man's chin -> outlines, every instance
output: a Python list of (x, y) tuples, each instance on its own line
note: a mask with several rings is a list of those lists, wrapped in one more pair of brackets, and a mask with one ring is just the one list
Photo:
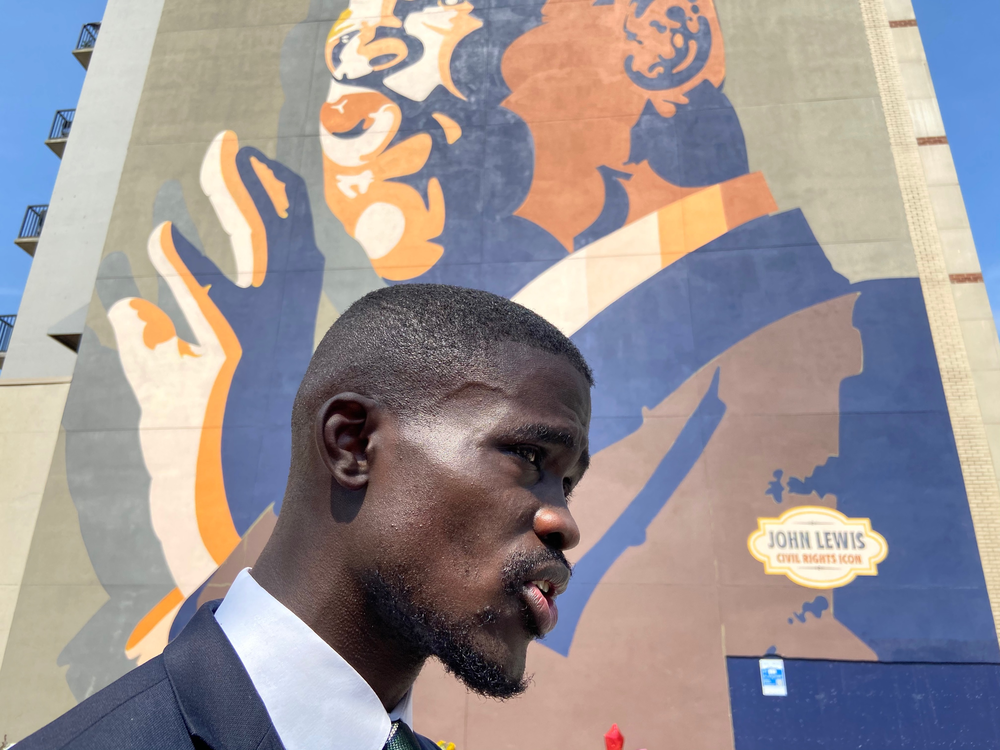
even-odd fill
[(447, 670), (460, 680), (468, 689), (482, 696), (504, 701), (524, 693), (531, 680), (526, 678), (523, 659), (518, 668), (504, 667), (475, 652), (469, 651), (456, 658), (456, 653), (437, 655)]
[(484, 615), (464, 621), (446, 618), (432, 610), (415, 604), (401, 576), (387, 577), (372, 570), (364, 582), (372, 621), (388, 638), (416, 658), (435, 657), (471, 690), (481, 695), (503, 700), (521, 694), (529, 683), (524, 677), (527, 648), (531, 635), (523, 630), (501, 636), (502, 628), (498, 628), (495, 614), (491, 609)]

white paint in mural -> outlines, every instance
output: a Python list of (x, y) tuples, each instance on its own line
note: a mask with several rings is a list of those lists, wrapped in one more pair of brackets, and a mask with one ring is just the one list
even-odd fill
[(149, 502), (153, 528), (160, 541), (174, 581), (184, 597), (194, 592), (218, 566), (206, 546), (198, 526), (195, 489), (201, 435), (212, 390), (227, 358), (213, 327), (165, 251), (163, 236), (171, 230), (169, 222), (154, 229), (148, 241), (148, 255), (154, 267), (170, 288), (198, 341), (197, 345), (180, 340), (168, 316), (149, 301), (129, 297), (116, 302), (108, 311), (124, 372), (140, 406), (139, 438), (145, 463), (150, 476)]
[(362, 213), (357, 222), (355, 229), (355, 237), (362, 246), (370, 258), (374, 260), (385, 256), (393, 249), (403, 236), (406, 225), (405, 217), (401, 209), (394, 205), (382, 202), (377, 202), (367, 207)]
[(216, 136), (211, 143), (202, 164), (200, 182), (203, 191), (210, 201), (221, 225), (230, 238), (237, 270), (235, 282), (241, 288), (249, 288), (253, 281), (254, 259), (252, 229), (226, 182), (226, 175), (224, 150), (229, 146), (227, 139), (236, 137), (229, 131), (223, 131)]

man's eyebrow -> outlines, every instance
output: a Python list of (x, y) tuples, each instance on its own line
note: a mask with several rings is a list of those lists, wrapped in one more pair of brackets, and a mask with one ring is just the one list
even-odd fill
[(532, 424), (516, 428), (507, 435), (508, 439), (534, 441), (545, 443), (562, 445), (571, 450), (576, 448), (576, 439), (570, 431), (556, 428), (543, 424)]

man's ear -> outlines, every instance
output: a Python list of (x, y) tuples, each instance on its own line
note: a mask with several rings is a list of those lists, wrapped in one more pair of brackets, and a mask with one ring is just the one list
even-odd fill
[(378, 422), (378, 404), (371, 399), (352, 392), (337, 394), (322, 405), (316, 416), (316, 443), (320, 456), (336, 482), (347, 490), (360, 490), (366, 487), (369, 476), (369, 439)]

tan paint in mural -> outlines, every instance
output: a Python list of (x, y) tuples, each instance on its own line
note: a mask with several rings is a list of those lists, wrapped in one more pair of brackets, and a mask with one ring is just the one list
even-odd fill
[[(568, 659), (534, 643), (528, 657), (534, 684), (529, 696), (500, 704), (473, 697), (436, 662), (428, 664), (418, 681), (415, 719), (420, 732), (466, 746), (522, 748), (525, 726), (539, 746), (586, 746), (615, 722), (628, 728), (630, 741), (652, 746), (662, 725), (672, 726), (671, 740), (693, 750), (732, 747), (729, 726), (714, 720), (729, 709), (724, 656), (760, 656), (773, 647), (780, 656), (848, 660), (876, 660), (874, 652), (834, 618), (833, 591), (805, 589), (781, 577), (766, 576), (746, 548), (746, 530), (756, 527), (756, 517), (803, 504), (836, 508), (835, 496), (785, 494), (782, 506), (765, 493), (776, 467), (803, 479), (837, 453), (839, 440), (839, 390), (843, 379), (861, 372), (861, 340), (851, 321), (856, 293), (803, 310), (760, 330), (713, 360), (664, 401), (644, 411), (641, 428), (595, 455), (586, 478), (573, 495), (572, 508), (583, 541), (566, 555), (574, 563), (580, 560), (644, 488), (706, 392), (717, 368), (720, 372), (719, 394), (727, 409), (704, 454), (648, 530), (645, 544), (626, 550), (604, 578), (585, 609)], [(213, 576), (200, 601), (223, 597), (238, 570), (252, 565), (277, 519), (269, 509), (244, 537), (244, 542)], [(575, 726), (547, 720), (568, 705), (601, 706)], [(823, 595), (830, 607), (818, 617), (805, 611), (803, 604)], [(610, 693), (600, 675), (608, 675), (617, 688)]]
[[(746, 549), (746, 533), (756, 527), (756, 517), (780, 507), (765, 491), (775, 469), (782, 466), (789, 475), (805, 477), (838, 451), (838, 401), (841, 381), (861, 371), (861, 340), (851, 321), (856, 295), (852, 294), (806, 309), (766, 327), (713, 360), (666, 400), (646, 411), (639, 430), (595, 455), (589, 473), (571, 501), (584, 541), (567, 555), (577, 561), (596, 542), (649, 480), (720, 368), (719, 396), (728, 408), (706, 451), (647, 532), (646, 544), (628, 549), (613, 566), (587, 604), (567, 659), (536, 643), (528, 653), (535, 684), (528, 696), (499, 705), (467, 696), (461, 686), (450, 684), (434, 664), (419, 679), (416, 708), (420, 731), (470, 747), (523, 748), (527, 726), (534, 746), (588, 747), (617, 721), (637, 747), (658, 745), (662, 726), (671, 726), (670, 743), (695, 750), (731, 747), (730, 727), (716, 719), (729, 713), (725, 655), (762, 655), (772, 646), (784, 657), (875, 660), (875, 654), (828, 612), (801, 622), (792, 616), (819, 594), (832, 601), (832, 592), (804, 589), (780, 577), (767, 576)], [(835, 497), (786, 495), (785, 504), (836, 505)], [(591, 706), (589, 712), (575, 712), (575, 724), (550, 721), (568, 706)]]

